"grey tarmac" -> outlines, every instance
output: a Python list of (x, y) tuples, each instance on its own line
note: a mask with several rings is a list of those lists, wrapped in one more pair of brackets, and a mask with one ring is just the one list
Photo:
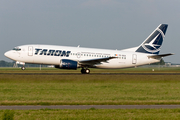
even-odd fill
[(31, 105), (23, 106), (17, 106), (13, 105), (15, 106), (0, 106), (0, 110), (10, 109), (11, 110), (30, 110), (47, 109), (92, 109), (90, 108), (97, 109), (177, 109), (179, 108), (180, 110), (180, 105), (58, 105), (42, 106), (35, 106)]
[(0, 73), (0, 75), (180, 75), (180, 73), (92, 73), (88, 74), (74, 73)]

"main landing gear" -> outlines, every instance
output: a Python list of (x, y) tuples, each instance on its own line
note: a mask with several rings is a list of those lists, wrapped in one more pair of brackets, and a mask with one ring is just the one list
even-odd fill
[(90, 71), (87, 67), (86, 69), (82, 68), (81, 71), (82, 74), (89, 74), (90, 72)]

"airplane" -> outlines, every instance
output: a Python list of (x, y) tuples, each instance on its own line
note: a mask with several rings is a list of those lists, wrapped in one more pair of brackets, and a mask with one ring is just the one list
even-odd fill
[(14, 60), (17, 64), (21, 64), (24, 65), (20, 68), (25, 71), (25, 63), (39, 64), (54, 65), (55, 68), (64, 69), (72, 69), (76, 70), (77, 68), (81, 68), (81, 73), (83, 74), (87, 74), (91, 73), (89, 68), (97, 68), (112, 69), (127, 68), (140, 66), (153, 63), (160, 62), (161, 59), (166, 56), (173, 55), (172, 53), (164, 54), (159, 54), (165, 35), (168, 25), (166, 24), (160, 24), (144, 41), (143, 43), (136, 47), (120, 50), (99, 49), (91, 48), (87, 48), (78, 46), (76, 47), (63, 46), (51, 45), (47, 45), (33, 44), (18, 46), (16, 47), (12, 50), (5, 52), (4, 55), (8, 58)]

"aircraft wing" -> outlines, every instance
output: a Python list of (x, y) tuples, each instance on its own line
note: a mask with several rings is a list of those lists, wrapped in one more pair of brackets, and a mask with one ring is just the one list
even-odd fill
[(79, 64), (86, 66), (92, 66), (96, 64), (101, 64), (101, 62), (107, 62), (108, 60), (116, 58), (117, 57), (108, 57), (106, 58), (99, 58), (95, 59), (83, 60), (79, 61)]
[(166, 54), (154, 55), (148, 56), (148, 58), (152, 58), (157, 59), (163, 57), (170, 56), (171, 55), (175, 55), (172, 53), (168, 53), (170, 54)]

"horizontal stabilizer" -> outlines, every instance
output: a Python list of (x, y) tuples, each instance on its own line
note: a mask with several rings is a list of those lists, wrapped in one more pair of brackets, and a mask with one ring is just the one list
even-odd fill
[(171, 53), (168, 53), (170, 54), (166, 54), (154, 55), (148, 56), (148, 58), (152, 58), (156, 59), (168, 56), (173, 55), (175, 54)]

